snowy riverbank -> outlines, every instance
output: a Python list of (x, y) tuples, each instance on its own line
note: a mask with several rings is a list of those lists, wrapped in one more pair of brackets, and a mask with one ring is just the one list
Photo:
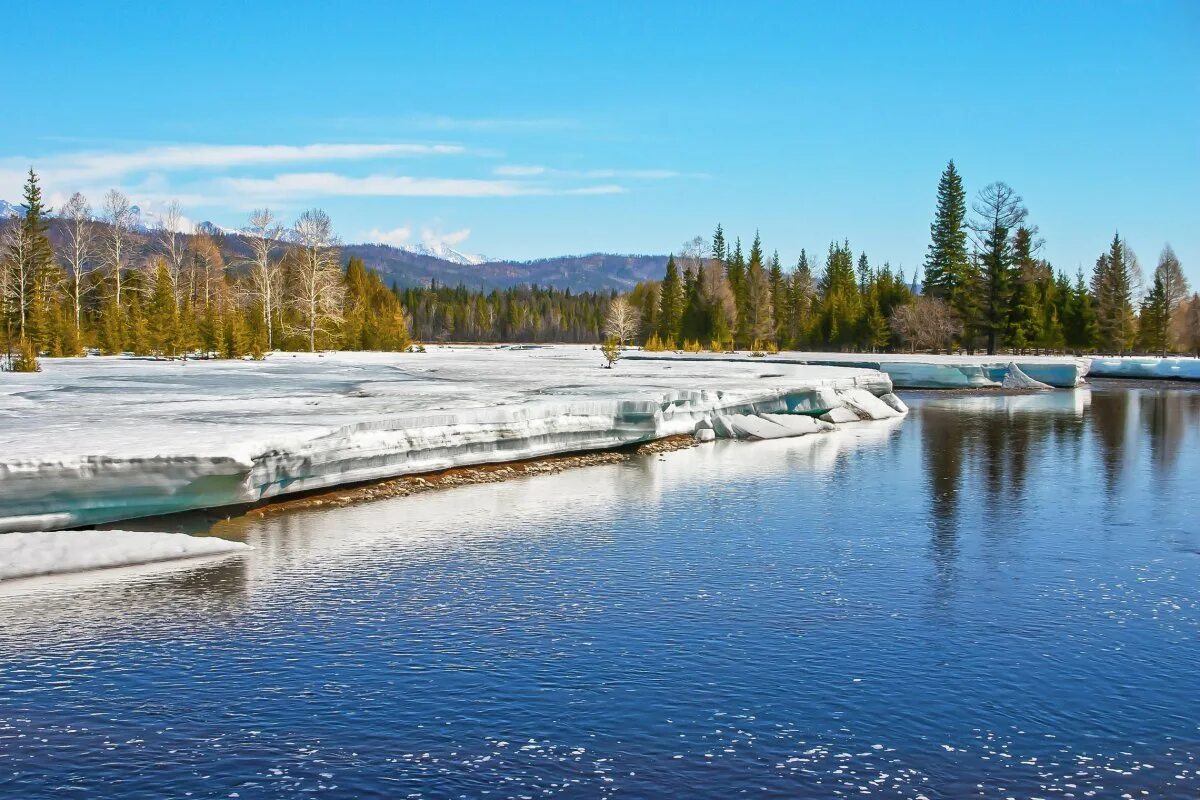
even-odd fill
[(616, 447), (681, 434), (738, 438), (771, 438), (819, 432), (830, 427), (816, 415), (835, 422), (893, 417), (904, 412), (876, 399), (891, 393), (891, 379), (875, 370), (776, 363), (621, 361), (614, 370), (602, 370), (599, 351), (581, 347), (504, 349), (436, 348), (425, 354), (274, 355), (266, 361), (163, 362), (125, 358), (51, 359), (41, 374), (5, 376), (0, 393), (0, 531), (55, 529), (203, 508), (249, 503), (290, 493), (462, 466)]

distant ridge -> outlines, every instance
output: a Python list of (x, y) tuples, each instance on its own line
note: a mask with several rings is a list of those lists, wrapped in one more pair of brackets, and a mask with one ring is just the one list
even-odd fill
[[(487, 259), (483, 256), (465, 254), (443, 245), (433, 246), (415, 245), (404, 248), (381, 244), (359, 243), (341, 246), (343, 262), (351, 256), (360, 257), (368, 268), (380, 274), (385, 283), (403, 288), (436, 284), (451, 287), (461, 285), (474, 290), (502, 289), (530, 285), (576, 291), (628, 291), (641, 281), (660, 279), (665, 269), (667, 255), (596, 253), (548, 257), (527, 261)], [(245, 239), (239, 232), (204, 221), (195, 226), (198, 231), (215, 239), (232, 268), (249, 255)], [(134, 264), (147, 263), (155, 254), (152, 232), (161, 220), (151, 212), (137, 209)], [(20, 206), (0, 199), (0, 219), (22, 215)], [(63, 232), (57, 221), (52, 221), (50, 236), (60, 245)]]

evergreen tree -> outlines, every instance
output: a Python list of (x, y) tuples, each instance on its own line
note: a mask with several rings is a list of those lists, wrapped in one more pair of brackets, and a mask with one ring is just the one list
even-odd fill
[(681, 335), (685, 300), (684, 287), (680, 279), (677, 267), (673, 256), (669, 256), (660, 290), (660, 306), (657, 332), (666, 347), (673, 347)]
[(154, 276), (154, 284), (148, 307), (148, 345), (151, 351), (160, 356), (173, 357), (178, 353), (178, 313), (175, 304), (176, 300), (173, 288), (172, 277), (165, 263), (160, 259), (157, 264)]
[(1139, 334), (1138, 339), (1140, 347), (1146, 352), (1157, 353), (1165, 357), (1169, 348), (1169, 334), (1170, 312), (1163, 272), (1156, 269), (1151, 289), (1142, 301), (1138, 323)]
[(937, 192), (937, 207), (931, 229), (931, 239), (925, 262), (925, 272), (922, 293), (946, 301), (965, 323), (974, 319), (976, 314), (975, 291), (976, 284), (974, 267), (968, 256), (966, 217), (966, 197), (961, 178), (952, 159), (940, 177)]
[(1076, 281), (1070, 292), (1066, 304), (1067, 312), (1064, 324), (1066, 345), (1077, 352), (1089, 352), (1095, 350), (1100, 339), (1100, 329), (1092, 297), (1085, 282), (1082, 268), (1077, 273)]
[(34, 351), (40, 348), (48, 337), (49, 316), (45, 313), (49, 304), (48, 285), (53, 265), (53, 253), (47, 233), (49, 209), (45, 208), (37, 175), (31, 167), (23, 188), (23, 215), (20, 220), (14, 220), (6, 237), (4, 258), (8, 263), (7, 283), (10, 300), (7, 310), (13, 319), (6, 320), (16, 332), (20, 341), (31, 340), (35, 342)]
[(990, 184), (982, 190), (974, 207), (977, 218), (971, 228), (975, 232), (982, 275), (982, 305), (979, 328), (986, 338), (987, 354), (994, 354), (1009, 324), (1009, 310), (1013, 289), (1013, 260), (1010, 236), (1015, 228), (1022, 223), (1027, 213), (1021, 204), (1022, 200), (1012, 189), (1002, 182)]
[(1135, 321), (1132, 303), (1133, 272), (1128, 248), (1119, 235), (1115, 234), (1107, 253), (1102, 254), (1097, 260), (1092, 279), (1092, 290), (1099, 333), (1098, 346), (1108, 352), (1122, 354), (1132, 345), (1135, 333)]
[(816, 291), (816, 285), (806, 251), (802, 249), (795, 268), (790, 277), (788, 295), (790, 310), (788, 317), (789, 331), (787, 346), (797, 349), (801, 349), (809, 344), (809, 335), (813, 325), (813, 301)]

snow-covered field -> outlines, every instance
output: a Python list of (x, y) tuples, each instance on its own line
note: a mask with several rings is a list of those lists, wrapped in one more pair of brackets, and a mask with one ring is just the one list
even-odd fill
[[(752, 359), (759, 363), (857, 367), (882, 371), (890, 377), (895, 387), (901, 389), (934, 389), (997, 388), (1003, 386), (1013, 364), (1028, 377), (1052, 387), (1069, 388), (1080, 384), (1088, 373), (1089, 359), (1054, 356), (959, 356), (892, 354), (826, 353), (784, 351), (778, 354)], [(639, 353), (636, 358), (658, 359), (715, 360), (743, 361), (751, 359), (748, 353), (728, 354), (701, 353), (697, 354)]]
[(832, 419), (876, 419), (902, 415), (904, 407), (889, 396), (891, 380), (874, 370), (761, 362), (675, 362), (622, 360), (613, 371), (602, 369), (600, 352), (586, 347), (511, 348), (434, 348), (424, 354), (275, 354), (266, 361), (169, 362), (127, 358), (47, 359), (43, 373), (0, 378), (0, 531), (56, 529), (201, 508), (252, 502), (286, 493), (467, 465), (610, 447), (707, 429), (731, 438), (776, 438), (826, 430), (829, 425), (804, 417), (840, 408)]

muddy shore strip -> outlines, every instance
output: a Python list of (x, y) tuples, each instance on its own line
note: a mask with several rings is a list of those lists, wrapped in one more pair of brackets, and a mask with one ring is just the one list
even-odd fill
[(546, 456), (541, 458), (451, 468), (437, 472), (409, 475), (353, 486), (343, 486), (306, 495), (273, 501), (247, 509), (241, 518), (258, 518), (296, 511), (324, 508), (336, 508), (362, 502), (403, 497), (435, 490), (469, 485), (497, 483), (517, 478), (558, 473), (570, 469), (625, 462), (637, 457), (681, 450), (696, 446), (699, 442), (689, 433), (614, 449)]

